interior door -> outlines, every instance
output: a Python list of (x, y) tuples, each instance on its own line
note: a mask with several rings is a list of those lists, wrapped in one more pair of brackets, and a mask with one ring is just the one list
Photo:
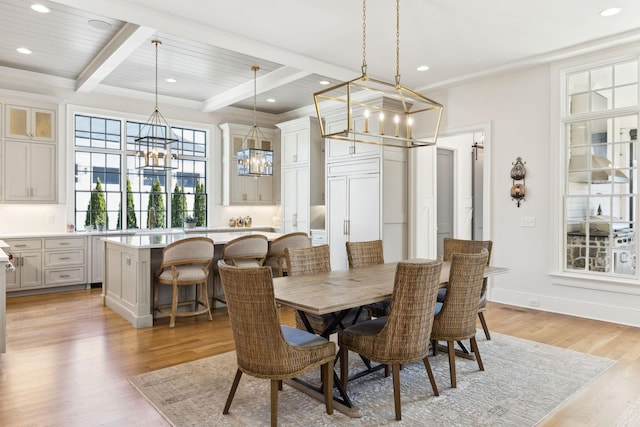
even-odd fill
[(438, 148), (437, 151), (437, 245), (437, 255), (443, 255), (443, 239), (446, 237), (454, 237), (454, 152), (451, 150)]

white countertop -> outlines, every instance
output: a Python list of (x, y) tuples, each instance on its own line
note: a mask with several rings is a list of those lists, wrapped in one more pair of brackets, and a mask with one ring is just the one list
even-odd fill
[(11, 246), (2, 240), (0, 240), (0, 262), (5, 262), (9, 261), (9, 258), (7, 254), (4, 250), (5, 249), (7, 249)]
[(162, 248), (171, 243), (189, 237), (202, 236), (211, 238), (216, 245), (220, 245), (225, 244), (229, 241), (244, 235), (255, 234), (265, 235), (270, 241), (282, 235), (278, 233), (254, 230), (250, 228), (238, 228), (231, 232), (213, 232), (199, 233), (191, 231), (187, 233), (185, 232), (156, 232), (149, 234), (121, 236), (117, 237), (106, 236), (103, 240), (110, 242), (137, 249)]

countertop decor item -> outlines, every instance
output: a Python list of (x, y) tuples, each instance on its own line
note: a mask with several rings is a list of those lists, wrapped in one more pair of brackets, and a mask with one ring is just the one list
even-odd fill
[(184, 228), (188, 229), (192, 229), (195, 228), (196, 224), (196, 220), (195, 217), (191, 216), (187, 216), (184, 220)]

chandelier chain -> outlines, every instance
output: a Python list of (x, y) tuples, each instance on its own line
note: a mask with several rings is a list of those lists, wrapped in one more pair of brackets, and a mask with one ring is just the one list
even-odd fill
[(400, 88), (400, 0), (396, 0), (396, 78), (396, 88)]
[(362, 15), (363, 19), (362, 26), (363, 35), (362, 40), (363, 59), (362, 66), (362, 72), (363, 76), (366, 76), (367, 72), (366, 53), (366, 0), (363, 0), (363, 8)]

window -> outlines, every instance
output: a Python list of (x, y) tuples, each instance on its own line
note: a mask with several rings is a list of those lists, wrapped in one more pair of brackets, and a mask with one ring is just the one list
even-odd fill
[(636, 265), (638, 220), (638, 210), (637, 133), (640, 109), (638, 103), (638, 60), (634, 59), (567, 72), (565, 76), (565, 111), (562, 118), (567, 162), (564, 196), (565, 227), (566, 233), (564, 271), (614, 277), (637, 277)]
[[(207, 215), (207, 169), (208, 161), (206, 149), (208, 134), (205, 130), (182, 127), (172, 127), (171, 131), (177, 136), (178, 141), (172, 147), (172, 152), (179, 154), (177, 170), (160, 170), (136, 169), (135, 164), (135, 147), (134, 140), (150, 128), (143, 123), (119, 118), (110, 118), (76, 114), (74, 123), (75, 165), (75, 214), (76, 228), (80, 230), (90, 225), (107, 229), (129, 229), (155, 227), (181, 226), (184, 217), (188, 215), (196, 217), (198, 226), (205, 226)], [(164, 135), (168, 130), (160, 126), (159, 134)], [(171, 208), (180, 200), (180, 210)]]

